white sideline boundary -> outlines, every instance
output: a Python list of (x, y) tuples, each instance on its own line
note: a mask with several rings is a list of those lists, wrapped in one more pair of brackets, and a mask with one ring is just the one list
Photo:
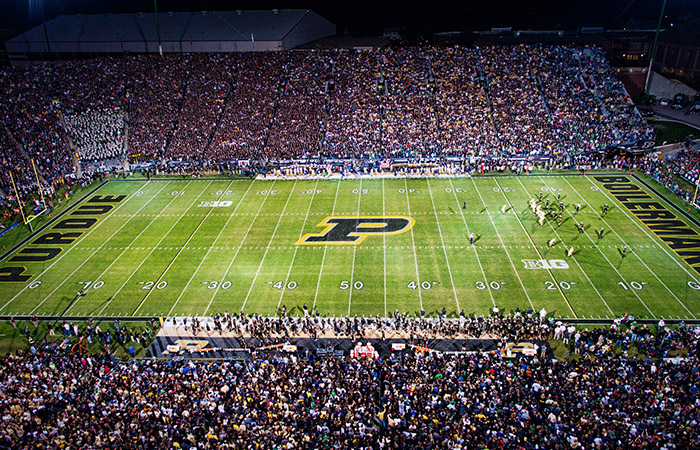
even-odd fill
[[(34, 281), (38, 280), (43, 275), (48, 271), (66, 255), (76, 248), (76, 244), (81, 242), (88, 236), (103, 224), (106, 220), (114, 215), (114, 213), (133, 198), (138, 196), (131, 194), (125, 202), (121, 203), (107, 216), (103, 220), (99, 221), (96, 225), (75, 241), (71, 247), (60, 255), (56, 260), (39, 274), (35, 276)], [(33, 283), (29, 283), (0, 308), (0, 311), (2, 311), (29, 287)], [(139, 188), (134, 192), (137, 192), (146, 187), (151, 182), (149, 181)], [(169, 180), (156, 194), (161, 191), (171, 183)], [(144, 208), (142, 207), (139, 211)]]

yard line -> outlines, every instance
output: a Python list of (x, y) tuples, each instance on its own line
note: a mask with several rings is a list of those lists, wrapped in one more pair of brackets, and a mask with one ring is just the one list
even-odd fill
[(281, 223), (282, 218), (294, 191), (297, 182), (296, 178), (288, 197), (286, 201), (281, 215), (279, 216), (277, 224), (273, 232), (265, 251), (262, 259), (256, 272), (253, 280), (250, 286), (241, 309), (242, 312), (246, 305), (256, 281), (260, 271), (263, 265), (268, 252)]
[[(255, 182), (254, 179), (249, 185), (247, 190), (246, 190), (234, 209), (233, 213), (229, 215), (226, 222), (219, 232), (217, 236), (207, 251), (207, 252), (191, 276), (186, 285), (180, 293), (178, 297), (168, 313), (170, 315), (189, 286), (201, 267), (203, 263), (207, 258), (214, 247), (216, 243), (240, 206), (242, 202), (251, 188)], [(229, 188), (233, 182), (233, 179), (223, 191), (221, 196), (217, 199), (220, 200), (224, 194)]]
[[(630, 248), (632, 254), (639, 260), (664, 287), (677, 301), (685, 310), (695, 318), (695, 316), (687, 307), (670, 289), (658, 276), (644, 261), (634, 250)], [(622, 241), (625, 246), (627, 246), (626, 242), (622, 238), (614, 229), (609, 226), (607, 222), (598, 212), (594, 210), (596, 214), (617, 237)], [(583, 198), (574, 187), (570, 184), (568, 180), (564, 176), (564, 179), (569, 186), (573, 189), (580, 198)], [(607, 197), (605, 198), (611, 199), (604, 192), (603, 193)], [(598, 191), (602, 193), (602, 190)]]
[[(286, 287), (291, 273), (297, 252), (298, 252), (299, 246), (295, 244), (293, 256), (286, 276), (284, 282), (278, 303), (277, 307), (275, 310), (275, 315), (281, 306), (283, 297), (286, 291)], [(314, 187), (307, 211), (301, 228), (299, 236), (297, 240), (298, 241), (302, 238), (303, 234), (308, 218), (313, 201), (318, 187), (319, 179), (316, 179), (316, 183)]]
[[(500, 235), (491, 215), (492, 214), (487, 214), (490, 220), (500, 242), (506, 254), (512, 268), (519, 282), (532, 309), (535, 310), (534, 306), (526, 289), (514, 265), (510, 255)], [(487, 207), (480, 192), (477, 187), (474, 178), (470, 178), (478, 195), (485, 209), (487, 209)]]
[[(578, 262), (575, 256), (571, 257), (586, 278), (602, 301), (613, 316), (616, 316), (600, 293), (586, 273), (582, 268)], [(559, 240), (568, 248), (564, 241), (553, 226), (550, 221), (546, 221)], [(516, 178), (527, 195), (530, 196), (530, 195), (525, 186), (521, 181), (519, 177)]]
[(458, 316), (461, 311), (460, 305), (458, 299), (449, 261), (448, 258), (444, 241), (438, 216), (433, 197), (429, 178), (426, 179), (433, 208), (438, 228), (440, 238), (442, 246), (450, 279), (456, 304), (457, 304), (457, 310)]
[[(73, 246), (64, 252), (50, 265), (34, 278), (34, 282), (43, 275), (62, 259), (66, 255), (76, 248), (78, 244), (103, 224), (107, 220), (101, 220), (92, 228), (83, 235), (78, 240), (74, 241)], [(30, 283), (22, 289), (4, 305), (0, 309), (1, 312), (3, 310), (29, 287), (33, 283)], [(119, 204), (105, 219), (106, 219), (114, 215), (114, 213), (133, 198), (139, 197), (135, 195), (131, 195), (125, 202)], [(156, 194), (163, 190), (171, 182), (167, 182)], [(140, 188), (138, 190), (145, 188), (151, 181), (149, 181)], [(139, 211), (144, 208), (142, 207)]]
[[(386, 280), (387, 276), (386, 267), (386, 238), (385, 234), (382, 234), (383, 242), (383, 257), (384, 265), (383, 263), (384, 281), (384, 303), (385, 317), (388, 317), (387, 304), (387, 284)], [(386, 214), (385, 209), (385, 181), (382, 177), (382, 200), (383, 216), (387, 215)]]
[[(599, 253), (601, 254), (611, 267), (625, 283), (630, 284), (627, 281), (602, 251), (600, 247), (596, 245), (592, 238), (590, 236), (587, 231), (584, 231), (584, 235), (590, 240), (594, 247), (598, 249)], [(651, 317), (655, 317), (653, 313), (636, 292), (635, 290), (630, 290), (637, 298), (640, 302), (647, 310), (651, 315)], [(565, 209), (570, 217), (577, 223), (576, 220), (569, 210)], [(541, 182), (547, 187), (547, 185), (542, 177), (540, 177)]]
[[(260, 214), (260, 212), (265, 204), (269, 196), (269, 194), (276, 182), (275, 179), (265, 195), (265, 197), (244, 236), (237, 248), (235, 253), (218, 283), (216, 288), (204, 312), (203, 316), (207, 316), (206, 315), (214, 299), (218, 293), (223, 282), (225, 278), (232, 266), (237, 256), (242, 248), (244, 243), (247, 238), (249, 233), (256, 221)], [(169, 314), (169, 316), (172, 312), (172, 308)]]
[[(696, 282), (700, 282), (695, 277), (692, 272), (689, 271), (685, 265), (680, 262), (669, 253), (665, 248), (666, 244), (665, 242), (661, 241), (661, 244), (657, 244), (661, 250), (665, 253), (681, 268), (689, 275), (691, 279)], [(619, 208), (640, 230), (646, 234), (648, 238), (655, 242), (654, 238), (650, 235), (646, 229), (640, 225), (637, 218), (629, 215), (625, 208)], [(608, 198), (611, 203), (614, 203), (612, 199), (601, 189), (598, 190)], [(584, 177), (589, 181), (592, 185), (598, 187), (591, 180), (589, 176)], [(663, 202), (668, 203), (663, 197), (659, 197)]]
[[(499, 190), (506, 201), (513, 211), (515, 216), (517, 220), (540, 259), (545, 259), (541, 253), (539, 249), (534, 242), (532, 238), (525, 228), (520, 218), (516, 212), (515, 214), (515, 209), (510, 201), (505, 194), (498, 181), (495, 177), (494, 180)], [(547, 271), (560, 294), (569, 308), (572, 314), (576, 317), (578, 317), (573, 309), (573, 308), (560, 286), (553, 274), (551, 269), (547, 269)]]
[[(169, 229), (160, 239), (156, 245), (142, 260), (141, 262), (115, 293), (111, 297), (111, 298), (102, 308), (97, 315), (102, 314), (105, 310), (117, 296), (149, 258), (156, 249), (182, 219), (187, 214), (182, 214)], [(212, 181), (210, 181), (185, 211), (189, 211), (192, 207), (212, 183)], [(154, 287), (150, 290), (154, 290), (156, 285), (161, 281), (162, 276), (155, 282)]]
[[(102, 272), (96, 279), (95, 277), (95, 282), (101, 281), (100, 280), (122, 256), (126, 253), (128, 248), (142, 236), (145, 232), (157, 219), (159, 215), (155, 215), (154, 217), (142, 230), (129, 244), (127, 244), (117, 257), (115, 257), (108, 267), (102, 271)], [(167, 209), (179, 196), (174, 196), (168, 203), (161, 211), (161, 213)], [(69, 311), (81, 300), (79, 299), (67, 310)], [(187, 188), (191, 182), (191, 180), (183, 189), (183, 190)], [(103, 308), (98, 314), (102, 312), (105, 309)], [(127, 222), (131, 221), (131, 218)]]
[[(73, 272), (61, 281), (61, 283), (45, 298), (29, 313), (34, 314), (39, 307), (45, 303), (52, 295), (56, 293), (56, 291), (60, 289), (65, 283), (67, 281), (82, 267), (98, 252), (107, 244), (107, 240), (100, 245), (100, 246), (95, 249), (96, 250), (89, 255)], [(167, 184), (161, 188), (155, 195), (142, 206), (139, 210), (140, 212), (144, 208), (156, 198), (156, 195), (160, 194), (160, 192), (168, 186)], [(120, 226), (111, 236), (114, 236), (132, 220), (129, 219)], [(170, 182), (167, 183), (170, 184)]]
[[(354, 281), (354, 275), (356, 254), (357, 244), (353, 246), (353, 256), (351, 272), (351, 276), (349, 292), (348, 317), (350, 314), (351, 305), (352, 299), (352, 293), (354, 289), (353, 285)], [(362, 193), (362, 178), (360, 178), (360, 186), (358, 190), (358, 198), (357, 215), (360, 215), (360, 205)]]
[[(483, 277), (485, 286), (486, 286), (492, 301), (493, 306), (496, 306), (495, 301), (493, 297), (491, 288), (488, 282), (482, 265), (475, 245), (470, 245), (473, 249), (479, 266)], [(456, 195), (455, 189), (451, 178), (449, 178), (450, 183), (454, 197), (461, 215), (467, 234), (471, 234), (468, 226), (463, 212), (460, 205), (459, 200)]]
[[(316, 306), (318, 294), (320, 286), (320, 283), (323, 271), (325, 259), (328, 247), (328, 245), (324, 245), (324, 249), (320, 268), (319, 272), (319, 276), (317, 281), (317, 285), (314, 297), (314, 301), (311, 310), (313, 312)], [(340, 183), (340, 181), (338, 181), (331, 215), (334, 215), (337, 202), (338, 194)]]
[[(416, 271), (416, 284), (418, 288), (420, 307), (421, 312), (423, 311), (422, 290), (417, 261), (417, 255), (415, 249), (415, 244), (413, 226), (410, 231), (411, 235), (414, 258), (415, 267)], [(404, 178), (405, 188), (404, 190), (406, 195), (408, 212), (408, 216), (411, 217), (410, 203), (408, 193), (407, 180), (408, 179)]]

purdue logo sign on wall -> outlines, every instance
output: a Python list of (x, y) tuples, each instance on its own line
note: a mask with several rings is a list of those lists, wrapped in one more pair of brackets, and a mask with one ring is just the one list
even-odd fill
[(414, 218), (399, 216), (381, 216), (377, 217), (367, 216), (329, 216), (316, 226), (326, 226), (324, 231), (318, 234), (312, 233), (307, 234), (298, 241), (295, 245), (354, 245), (359, 244), (369, 236), (377, 236), (399, 234), (410, 230), (415, 222)]

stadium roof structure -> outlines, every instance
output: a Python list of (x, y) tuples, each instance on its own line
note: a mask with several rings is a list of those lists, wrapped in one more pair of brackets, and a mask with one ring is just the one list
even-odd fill
[[(337, 33), (335, 25), (311, 10), (252, 10), (240, 11), (162, 12), (157, 15), (163, 52), (174, 53), (199, 52), (238, 52), (284, 50), (293, 48)], [(75, 55), (80, 54), (154, 53), (159, 52), (156, 13), (136, 13), (132, 14), (118, 14), (62, 15), (5, 42), (6, 47), (13, 64), (23, 61), (54, 59), (63, 54)]]

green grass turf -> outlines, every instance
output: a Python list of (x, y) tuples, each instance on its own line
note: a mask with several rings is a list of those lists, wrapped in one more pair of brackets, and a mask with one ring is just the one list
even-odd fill
[[(417, 315), (422, 308), (432, 316), (444, 308), (454, 317), (460, 311), (487, 315), (495, 304), (503, 311), (545, 308), (559, 317), (611, 318), (629, 311), (642, 317), (691, 318), (700, 315), (700, 291), (691, 288), (700, 276), (590, 177), (531, 176), (422, 179), (370, 179), (277, 181), (205, 180), (111, 181), (96, 194), (128, 196), (51, 261), (23, 263), (33, 278), (26, 283), (0, 283), (0, 315), (62, 313), (82, 287), (87, 294), (71, 305), (65, 316), (206, 315), (227, 311), (274, 315), (283, 304), (293, 316), (302, 314), (303, 303), (327, 316), (391, 314), (395, 309)], [(330, 215), (397, 215), (415, 218), (414, 228), (399, 235), (369, 236), (359, 245), (294, 245), (302, 235), (323, 231), (317, 224)], [(562, 226), (547, 223), (541, 228), (527, 203), (541, 192), (555, 204), (558, 193), (568, 208)], [(526, 269), (523, 260), (566, 260), (570, 268), (548, 270)], [(206, 201), (231, 202), (229, 207), (199, 206)], [(632, 251), (623, 259), (619, 254), (624, 242)], [(467, 229), (478, 237), (475, 246), (469, 244)], [(577, 249), (574, 258), (565, 258), (567, 246)], [(575, 223), (583, 221), (587, 232), (579, 234)], [(612, 205), (609, 213), (601, 218), (604, 203)], [(596, 234), (602, 226), (607, 232), (601, 241)], [(546, 246), (552, 237), (558, 241), (553, 249)], [(582, 202), (582, 213), (576, 214), (575, 203)], [(0, 267), (17, 266), (5, 259)], [(503, 215), (502, 205), (511, 208)]]

